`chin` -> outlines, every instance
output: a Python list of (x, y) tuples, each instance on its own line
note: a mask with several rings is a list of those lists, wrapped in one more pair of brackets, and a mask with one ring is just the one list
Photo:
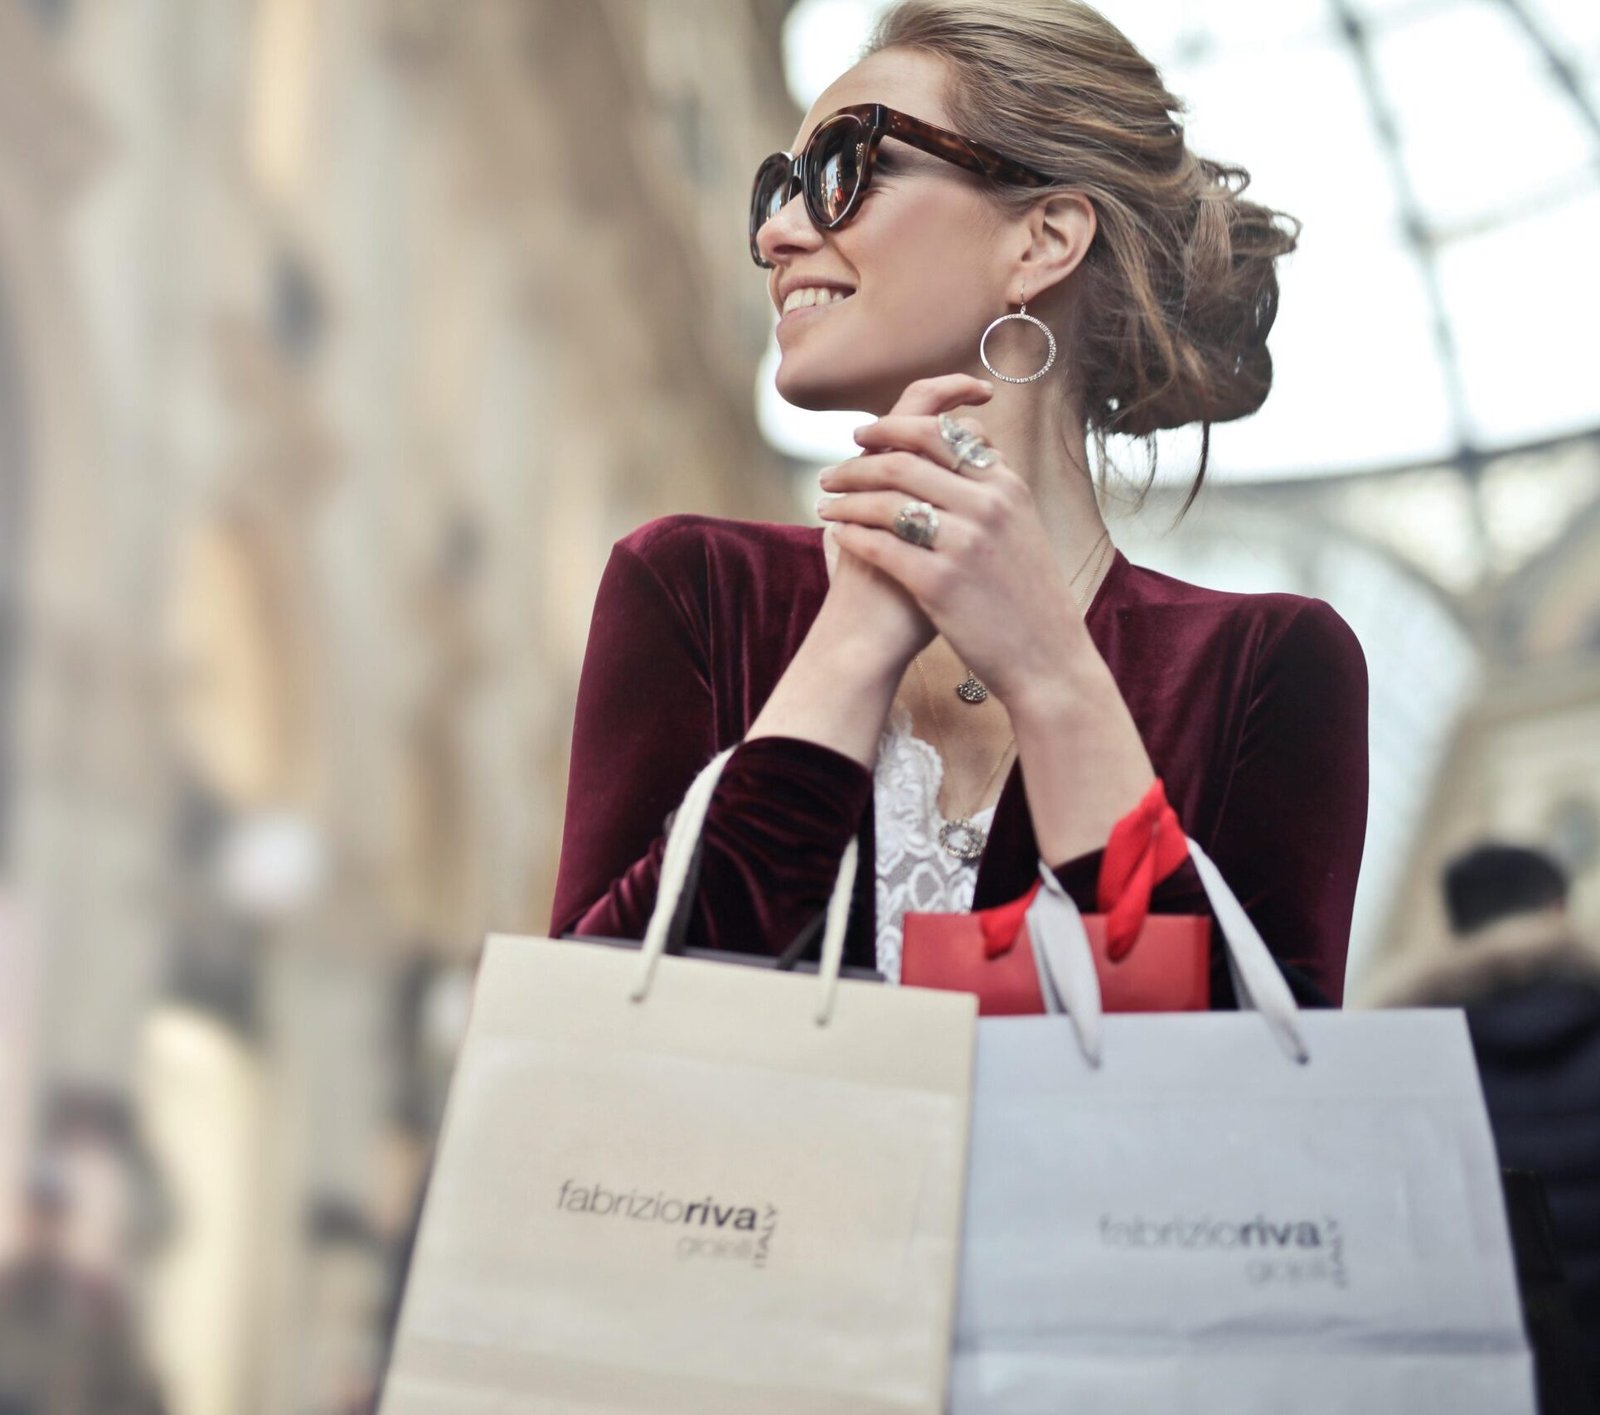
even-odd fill
[(775, 378), (775, 387), (780, 397), (793, 406), (808, 411), (847, 411), (882, 416), (892, 408), (910, 377), (896, 382), (894, 378), (847, 376), (836, 373), (824, 377), (789, 369), (787, 360), (780, 365)]

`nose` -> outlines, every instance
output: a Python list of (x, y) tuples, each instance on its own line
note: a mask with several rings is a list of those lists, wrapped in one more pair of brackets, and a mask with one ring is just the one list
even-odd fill
[(776, 266), (800, 253), (818, 250), (822, 243), (822, 234), (811, 221), (802, 194), (797, 193), (757, 229), (756, 246), (766, 263)]

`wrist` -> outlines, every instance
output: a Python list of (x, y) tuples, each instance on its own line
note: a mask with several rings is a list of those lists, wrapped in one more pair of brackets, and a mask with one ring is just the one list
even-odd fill
[(830, 672), (837, 674), (842, 688), (857, 692), (883, 690), (892, 696), (919, 649), (919, 645), (885, 643), (886, 635), (863, 623), (861, 616), (851, 608), (825, 601), (798, 652), (818, 663), (826, 664)]
[(830, 747), (870, 768), (875, 759), (879, 736), (904, 668), (888, 660), (880, 646), (858, 634), (837, 633), (819, 617), (746, 734), (746, 740), (772, 736), (794, 737)]
[(1056, 732), (1070, 729), (1121, 702), (1120, 693), (1108, 668), (1085, 634), (1086, 651), (1070, 654), (1025, 674), (1003, 699), (1020, 737), (1033, 731)]
[(911, 660), (891, 660), (885, 656), (880, 644), (858, 638), (851, 638), (802, 646), (794, 661), (832, 697), (855, 704), (859, 710), (872, 710), (885, 715)]

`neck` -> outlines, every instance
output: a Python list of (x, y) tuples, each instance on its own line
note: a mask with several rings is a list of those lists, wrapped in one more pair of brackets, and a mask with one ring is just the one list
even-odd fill
[(1105, 531), (1089, 467), (1084, 419), (1056, 379), (1048, 378), (1037, 384), (1011, 385), (999, 382), (993, 400), (981, 407), (958, 410), (958, 414), (975, 418), (985, 430), (986, 439), (999, 450), (1007, 465), (1026, 480), (1059, 564), (1068, 576), (1078, 569)]

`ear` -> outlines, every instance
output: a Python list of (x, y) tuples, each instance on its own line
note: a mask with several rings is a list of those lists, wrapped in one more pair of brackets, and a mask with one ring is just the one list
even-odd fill
[(1032, 206), (1022, 219), (1026, 245), (1017, 267), (1016, 278), (1018, 285), (1026, 288), (1030, 299), (1037, 299), (1054, 289), (1074, 271), (1087, 254), (1097, 229), (1097, 218), (1092, 202), (1081, 192), (1068, 191), (1052, 194)]

